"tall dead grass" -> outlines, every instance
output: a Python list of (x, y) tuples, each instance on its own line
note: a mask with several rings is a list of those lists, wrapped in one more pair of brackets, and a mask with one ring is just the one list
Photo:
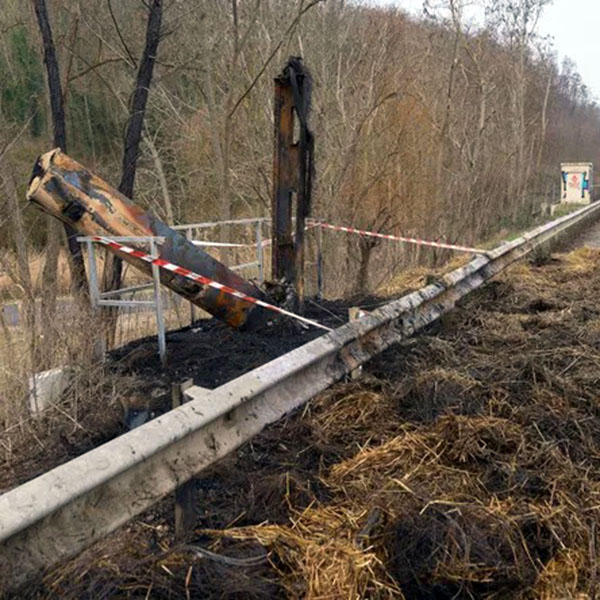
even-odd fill
[[(33, 291), (25, 289), (9, 256), (3, 264), (5, 274), (0, 287), (3, 303), (0, 307), (0, 462), (0, 490), (5, 490), (109, 439), (123, 430), (123, 418), (126, 407), (135, 402), (138, 383), (134, 378), (118, 374), (115, 370), (99, 361), (98, 346), (103, 325), (100, 315), (92, 312), (87, 298), (78, 298), (69, 294), (69, 273), (65, 259), (60, 262), (59, 277), (64, 294), (59, 298), (53, 315), (44, 315), (41, 300), (44, 287), (38, 280), (41, 275), (40, 259), (36, 257), (30, 265)], [(32, 377), (41, 371), (63, 367), (69, 370), (69, 383), (63, 394), (39, 414), (31, 411)], [(156, 325), (153, 313), (132, 313), (124, 316), (119, 325), (120, 340), (127, 341), (156, 333)], [(167, 325), (178, 324), (182, 319), (172, 310), (166, 312)], [(138, 283), (136, 274), (128, 280)]]

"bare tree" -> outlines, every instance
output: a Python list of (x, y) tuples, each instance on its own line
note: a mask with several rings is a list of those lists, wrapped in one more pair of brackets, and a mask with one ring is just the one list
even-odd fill
[(529, 133), (526, 111), (528, 92), (529, 59), (531, 55), (531, 45), (537, 36), (537, 27), (544, 8), (551, 0), (495, 0), (487, 5), (487, 14), (491, 25), (495, 27), (510, 50), (510, 58), (512, 65), (512, 72), (508, 82), (511, 117), (511, 130), (514, 150), (511, 162), (512, 177), (509, 181), (508, 195), (515, 198), (517, 202), (514, 206), (513, 216), (517, 216), (519, 210), (524, 206), (531, 168), (534, 157), (534, 139)]
[[(67, 147), (63, 92), (61, 87), (59, 69), (45, 0), (32, 0), (44, 49), (44, 62), (46, 67), (51, 109), (53, 128), (53, 143), (55, 147), (59, 147), (66, 151)], [(56, 291), (58, 251), (58, 228), (54, 219), (48, 216), (47, 221), (47, 233), (48, 239), (47, 256), (44, 274), (45, 280), (48, 286), (48, 293), (44, 295), (42, 300), (48, 314), (52, 314), (55, 308), (57, 289)], [(86, 287), (86, 280), (84, 263), (80, 245), (76, 239), (78, 233), (69, 225), (65, 223), (64, 228), (66, 233), (71, 262), (71, 271), (74, 290), (83, 291)]]
[[(143, 130), (144, 117), (160, 39), (163, 4), (162, 0), (153, 0), (148, 9), (148, 19), (147, 23), (145, 45), (139, 66), (131, 102), (130, 113), (124, 140), (124, 150), (122, 162), (122, 175), (118, 190), (128, 198), (133, 198), (137, 161), (139, 154), (139, 148)], [(122, 260), (115, 256), (112, 261), (106, 261), (104, 277), (104, 287), (108, 290), (115, 290), (121, 286), (122, 274)]]

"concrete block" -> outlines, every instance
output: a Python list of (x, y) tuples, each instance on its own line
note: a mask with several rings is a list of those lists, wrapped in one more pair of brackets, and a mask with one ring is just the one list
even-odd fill
[(34, 374), (34, 376), (29, 378), (29, 383), (28, 406), (30, 413), (34, 416), (38, 416), (49, 406), (57, 402), (69, 383), (72, 377), (72, 368), (68, 367), (59, 367)]

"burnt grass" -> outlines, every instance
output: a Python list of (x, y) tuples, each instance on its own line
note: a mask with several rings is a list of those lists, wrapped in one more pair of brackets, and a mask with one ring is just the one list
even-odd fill
[[(254, 331), (236, 330), (215, 319), (198, 320), (194, 325), (167, 333), (167, 365), (163, 368), (158, 357), (156, 336), (139, 339), (110, 353), (111, 362), (117, 371), (141, 376), (145, 381), (176, 382), (191, 378), (196, 385), (213, 389), (322, 335), (324, 331), (315, 327), (302, 325), (285, 317)], [(327, 301), (306, 300), (304, 316), (332, 328), (338, 327), (348, 321), (348, 308), (358, 303), (370, 305), (382, 304), (390, 299), (364, 297), (347, 300)]]
[[(143, 414), (145, 419), (157, 417), (171, 409), (171, 386), (192, 378), (194, 384), (213, 389), (326, 333), (318, 328), (301, 326), (287, 318), (281, 318), (256, 331), (235, 330), (215, 319), (198, 320), (193, 326), (167, 332), (168, 363), (164, 368), (159, 360), (156, 336), (141, 338), (110, 352), (106, 364), (82, 373), (65, 393), (63, 400), (65, 406), (80, 405), (75, 423), (64, 420), (64, 411), (48, 410), (35, 424), (35, 438), (17, 438), (13, 441), (14, 451), (5, 464), (0, 463), (0, 492), (21, 484), (128, 431), (134, 419)], [(332, 329), (348, 322), (348, 308), (355, 305), (375, 307), (391, 300), (374, 296), (362, 296), (336, 301), (306, 299), (304, 315)]]
[[(423, 334), (392, 347), (366, 365), (362, 380), (339, 383), (311, 401), (307, 406), (270, 427), (240, 449), (201, 474), (196, 481), (196, 524), (187, 543), (174, 541), (172, 497), (20, 593), (20, 597), (109, 598), (394, 598), (427, 599), (476, 598), (594, 598), (598, 577), (597, 550), (600, 546), (600, 403), (598, 393), (600, 358), (600, 252), (584, 249), (543, 262), (517, 266), (472, 295)], [(198, 342), (196, 359), (185, 373), (201, 385), (202, 343)], [(237, 368), (250, 369), (254, 356)]]

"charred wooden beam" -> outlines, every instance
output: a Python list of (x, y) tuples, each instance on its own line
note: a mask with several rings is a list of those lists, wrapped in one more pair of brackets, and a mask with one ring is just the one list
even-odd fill
[[(79, 234), (86, 235), (146, 237), (155, 236), (164, 238), (164, 242), (159, 245), (159, 257), (256, 298), (265, 299), (265, 295), (254, 285), (240, 277), (218, 261), (195, 246), (182, 235), (136, 205), (102, 179), (94, 175), (59, 149), (55, 149), (41, 156), (36, 162), (26, 197), (45, 211), (73, 227)], [(164, 270), (161, 273), (161, 283), (231, 326), (251, 328), (260, 326), (266, 322), (267, 313), (260, 307)], [(115, 251), (118, 256), (149, 275), (151, 266), (132, 256)]]

